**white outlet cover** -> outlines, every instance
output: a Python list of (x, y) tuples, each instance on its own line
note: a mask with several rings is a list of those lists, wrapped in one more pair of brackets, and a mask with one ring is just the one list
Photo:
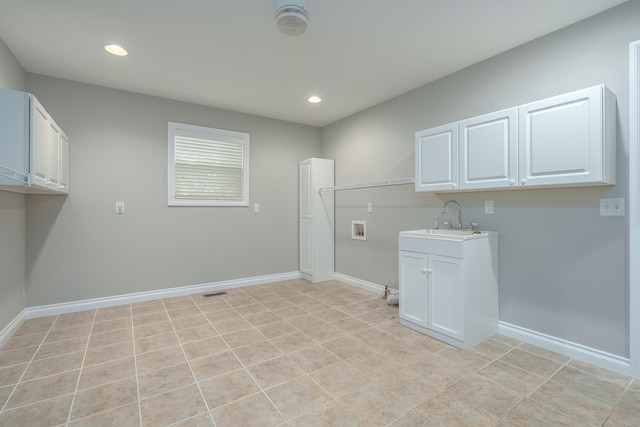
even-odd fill
[(493, 214), (494, 212), (494, 201), (492, 200), (487, 200), (489, 201), (485, 201), (485, 206), (484, 213), (487, 214)]

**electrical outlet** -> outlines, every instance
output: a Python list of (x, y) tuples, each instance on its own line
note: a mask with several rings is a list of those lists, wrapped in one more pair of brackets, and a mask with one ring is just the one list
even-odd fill
[(599, 200), (600, 216), (625, 216), (625, 207), (624, 198), (608, 198)]
[(493, 214), (494, 212), (494, 201), (490, 200), (486, 201), (485, 202), (484, 214)]
[(367, 206), (367, 211), (368, 213), (372, 213), (372, 203), (368, 203)]

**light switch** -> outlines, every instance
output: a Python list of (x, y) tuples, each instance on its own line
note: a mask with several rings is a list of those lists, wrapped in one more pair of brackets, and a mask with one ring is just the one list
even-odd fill
[(254, 203), (254, 211), (255, 213), (259, 213), (260, 211), (260, 204), (258, 203)]
[(624, 198), (608, 198), (599, 200), (600, 216), (625, 216), (625, 202)]
[(486, 201), (485, 202), (484, 214), (493, 214), (494, 212), (494, 201), (490, 200)]
[(121, 214), (125, 213), (124, 212), (124, 203), (123, 201), (120, 201), (116, 202), (116, 213)]

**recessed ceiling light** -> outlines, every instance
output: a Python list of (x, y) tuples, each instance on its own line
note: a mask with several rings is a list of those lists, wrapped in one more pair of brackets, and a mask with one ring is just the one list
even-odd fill
[(319, 103), (323, 100), (320, 97), (316, 96), (312, 96), (308, 98), (308, 102), (313, 103)]
[(127, 50), (120, 46), (115, 44), (109, 44), (104, 46), (104, 49), (109, 53), (116, 56), (127, 56), (128, 54)]

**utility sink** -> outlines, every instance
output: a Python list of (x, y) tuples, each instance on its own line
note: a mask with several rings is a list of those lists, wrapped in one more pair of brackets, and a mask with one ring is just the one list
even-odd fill
[(464, 229), (424, 229), (420, 230), (402, 231), (399, 236), (413, 237), (432, 239), (466, 240), (487, 237), (487, 232)]

